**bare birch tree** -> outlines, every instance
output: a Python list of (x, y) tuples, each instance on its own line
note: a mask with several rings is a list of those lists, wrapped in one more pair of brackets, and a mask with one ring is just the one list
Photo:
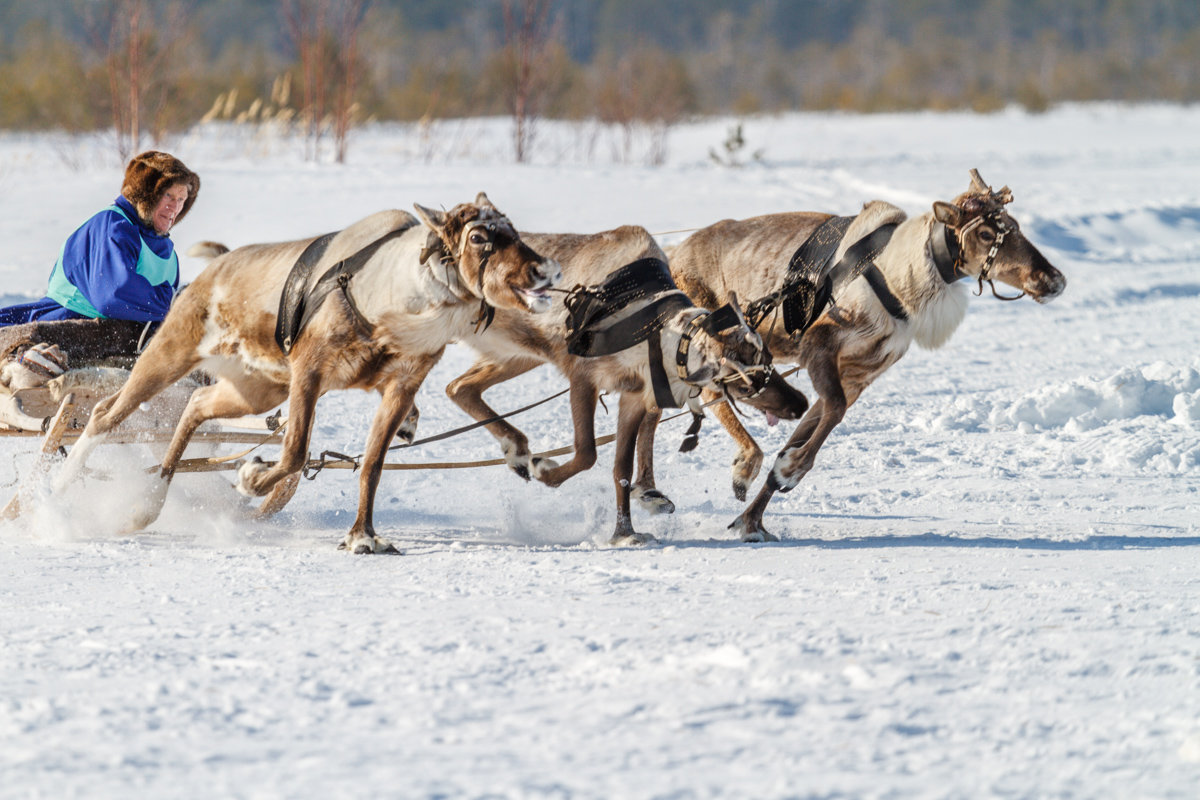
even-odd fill
[(507, 88), (508, 104), (514, 123), (513, 135), (516, 162), (523, 163), (529, 157), (536, 134), (536, 126), (552, 77), (552, 50), (550, 46), (557, 32), (557, 25), (552, 23), (550, 13), (554, 4), (552, 0), (504, 0), (503, 7), (506, 58), (510, 74)]
[(320, 143), (326, 131), (332, 134), (336, 161), (344, 164), (349, 136), (357, 110), (355, 95), (362, 69), (358, 38), (369, 0), (283, 0), (281, 10), (300, 63), (302, 102), (301, 117), (305, 132), (306, 159), (315, 160), (319, 157)]
[(161, 16), (155, 14), (146, 0), (110, 0), (89, 5), (87, 29), (93, 47), (103, 58), (108, 79), (112, 121), (119, 155), (124, 162), (141, 149), (143, 135), (148, 133), (152, 141), (158, 141), (164, 132), (164, 106), (169, 100), (168, 88), (173, 84), (175, 68), (172, 58), (175, 48), (182, 42), (186, 29), (187, 7), (182, 3), (172, 3)]

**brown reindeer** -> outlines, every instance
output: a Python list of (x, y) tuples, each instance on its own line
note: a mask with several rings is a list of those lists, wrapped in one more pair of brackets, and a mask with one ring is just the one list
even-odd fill
[[(636, 532), (630, 518), (631, 491), (653, 510), (672, 510), (674, 505), (654, 488), (652, 477), (635, 487), (631, 483), (638, 430), (648, 415), (660, 413), (649, 362), (653, 340), (605, 356), (585, 357), (569, 353), (566, 334), (568, 310), (563, 299), (556, 299), (550, 312), (535, 317), (498, 309), (493, 326), (462, 341), (482, 354), (470, 370), (449, 384), (447, 394), (477, 421), (496, 416), (481, 396), (486, 389), (549, 362), (569, 378), (575, 449), (572, 459), (563, 464), (531, 456), (525, 434), (504, 420), (486, 426), (499, 441), (511, 468), (527, 480), (531, 477), (554, 487), (596, 463), (594, 423), (598, 395), (604, 390), (620, 394), (613, 473), (617, 503), (617, 523), (610, 543), (618, 545), (652, 542), (654, 537)], [(666, 363), (674, 406), (694, 405), (702, 388), (721, 392), (782, 418), (798, 419), (808, 405), (806, 399), (769, 368), (770, 356), (733, 301), (720, 330), (705, 329), (706, 312), (679, 295), (679, 306), (663, 323), (659, 344)], [(565, 285), (595, 285), (619, 267), (644, 259), (666, 260), (662, 250), (642, 227), (627, 226), (596, 234), (523, 234), (527, 243), (562, 264)], [(674, 369), (678, 352), (686, 366), (678, 371)]]
[[(425, 227), (405, 211), (384, 211), (363, 219), (330, 238), (248, 246), (220, 255), (182, 293), (120, 391), (97, 405), (81, 439), (72, 450), (54, 486), (63, 492), (81, 472), (89, 453), (139, 405), (196, 368), (203, 368), (217, 380), (193, 393), (163, 459), (159, 486), (136, 512), (131, 527), (139, 529), (156, 518), (177, 463), (195, 429), (206, 420), (262, 413), (287, 400), (290, 414), (279, 462), (272, 466), (257, 460), (244, 464), (238, 471), (238, 491), (262, 497), (305, 466), (317, 399), (327, 391), (352, 388), (377, 391), (383, 396), (370, 430), (361, 467), (358, 514), (340, 546), (354, 553), (395, 552), (373, 529), (373, 502), (387, 449), (410, 410), (415, 392), (449, 343), (468, 334), (498, 310), (521, 316), (550, 308), (548, 289), (560, 280), (560, 267), (525, 244), (510, 222), (481, 192), (473, 203), (461, 203), (446, 213), (416, 206)], [(288, 279), (298, 262), (312, 264), (310, 275), (298, 282)], [(309, 315), (301, 329), (277, 327), (278, 320), (305, 319), (298, 308)], [(303, 298), (299, 306), (280, 303), (284, 294)]]
[[(903, 356), (913, 342), (930, 349), (942, 346), (964, 318), (969, 294), (965, 279), (1004, 282), (1043, 304), (1062, 293), (1067, 281), (1028, 240), (1004, 207), (1013, 199), (1007, 187), (994, 193), (973, 169), (971, 188), (950, 203), (935, 202), (931, 211), (909, 220), (901, 210), (881, 201), (869, 202), (851, 223), (832, 258), (836, 263), (859, 241), (886, 225), (897, 225), (889, 240), (841, 284), (832, 286), (832, 302), (805, 331), (790, 335), (780, 312), (767, 314), (757, 327), (777, 361), (804, 366), (819, 396), (778, 455), (761, 491), (730, 527), (739, 531), (743, 541), (774, 541), (761, 522), (773, 493), (790, 491), (811, 469), (819, 449), (866, 387)], [(790, 258), (831, 215), (798, 211), (716, 223), (693, 234), (671, 253), (671, 271), (678, 285), (700, 305), (713, 309), (729, 291), (748, 298), (770, 297), (785, 283)], [(741, 499), (760, 469), (763, 454), (729, 407), (720, 405), (714, 413), (740, 446), (733, 468), (734, 493)]]

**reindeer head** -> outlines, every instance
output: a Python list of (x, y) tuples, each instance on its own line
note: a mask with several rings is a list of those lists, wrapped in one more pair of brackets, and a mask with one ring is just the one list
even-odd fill
[(957, 243), (955, 270), (959, 273), (979, 280), (981, 287), (983, 282), (997, 280), (1022, 291), (1042, 304), (1060, 295), (1067, 285), (1065, 278), (1022, 233), (1018, 224), (1004, 208), (1014, 199), (1007, 185), (997, 192), (983, 181), (977, 170), (971, 169), (972, 187), (950, 203), (940, 202), (933, 203), (934, 218), (951, 230)]
[(462, 203), (445, 212), (415, 205), (418, 215), (430, 230), (433, 249), (440, 245), (442, 259), (449, 259), (456, 267), (463, 287), (481, 300), (485, 306), (523, 310), (538, 313), (548, 310), (552, 304), (548, 289), (561, 281), (561, 268), (556, 261), (541, 256), (523, 242), (511, 222), (480, 192), (473, 203)]
[(764, 412), (770, 420), (800, 418), (810, 405), (804, 394), (790, 386), (773, 368), (771, 355), (757, 332), (746, 321), (735, 294), (731, 292), (726, 305), (710, 313), (691, 317), (687, 322), (681, 341), (676, 365), (679, 377), (693, 386), (703, 386), (723, 393), (728, 400), (745, 402)]

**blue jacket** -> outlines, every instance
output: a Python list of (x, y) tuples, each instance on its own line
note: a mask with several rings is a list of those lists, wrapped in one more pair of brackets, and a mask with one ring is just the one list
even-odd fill
[[(96, 214), (68, 237), (51, 281), (51, 293), (62, 299), (61, 291), (55, 292), (55, 282), (74, 287), (83, 301), (73, 310), (50, 296), (34, 302), (0, 309), (0, 326), (40, 320), (75, 319), (93, 316), (92, 309), (101, 317), (141, 321), (160, 321), (165, 317), (179, 283), (178, 266), (172, 240), (143, 225), (132, 205), (123, 197), (118, 197), (114, 205), (125, 213), (108, 208)], [(151, 277), (139, 273), (139, 259), (145, 265), (147, 261), (165, 261), (170, 269), (146, 270)], [(143, 257), (143, 246), (149, 251)]]

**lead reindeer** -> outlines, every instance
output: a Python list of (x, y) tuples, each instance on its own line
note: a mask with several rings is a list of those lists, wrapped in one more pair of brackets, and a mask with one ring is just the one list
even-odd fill
[(498, 308), (522, 315), (546, 311), (552, 304), (547, 290), (560, 280), (559, 264), (538, 254), (523, 242), (510, 222), (481, 192), (473, 203), (462, 203), (446, 212), (415, 206), (425, 226), (405, 211), (382, 211), (327, 237), (276, 244), (250, 245), (219, 255), (180, 296), (120, 391), (97, 405), (84, 432), (56, 480), (55, 491), (64, 492), (79, 475), (91, 451), (141, 404), (196, 368), (202, 368), (217, 379), (192, 394), (161, 465), (160, 480), (128, 525), (137, 530), (157, 517), (174, 470), (196, 428), (206, 420), (264, 413), (287, 399), (289, 418), (279, 462), (272, 466), (255, 459), (239, 468), (237, 489), (253, 497), (277, 491), (305, 465), (317, 398), (329, 390), (356, 388), (377, 391), (383, 396), (370, 430), (361, 467), (357, 517), (340, 546), (354, 553), (395, 552), (395, 548), (375, 534), (372, 506), (387, 449), (410, 410), (414, 394), (449, 343), (485, 324)]
[[(511, 468), (522, 477), (557, 486), (596, 463), (594, 415), (601, 390), (620, 394), (613, 473), (617, 504), (617, 519), (611, 545), (642, 544), (655, 538), (634, 530), (630, 512), (631, 493), (652, 511), (673, 510), (671, 502), (654, 488), (652, 476), (634, 486), (632, 477), (638, 431), (650, 413), (657, 417), (661, 406), (695, 405), (701, 390), (706, 388), (756, 407), (778, 418), (799, 419), (809, 402), (770, 368), (770, 356), (731, 297), (722, 312), (709, 314), (678, 292), (666, 272), (665, 255), (646, 230), (634, 225), (594, 234), (525, 234), (525, 241), (562, 264), (565, 285), (596, 285), (620, 269), (637, 300), (612, 308), (614, 324), (605, 332), (618, 340), (637, 310), (662, 302), (661, 329), (648, 340), (604, 355), (585, 357), (571, 353), (567, 335), (568, 304), (556, 299), (550, 312), (535, 317), (498, 310), (493, 326), (463, 340), (482, 355), (469, 371), (449, 384), (447, 394), (476, 420), (495, 419), (495, 412), (481, 397), (484, 391), (544, 363), (554, 364), (569, 380), (576, 452), (564, 465), (531, 456), (526, 436), (505, 420), (490, 422), (487, 429), (499, 440)], [(656, 382), (650, 359), (670, 364), (658, 373), (664, 383)]]
[[(837, 264), (826, 286), (832, 298), (807, 329), (791, 334), (786, 313), (776, 313), (787, 300), (789, 260), (826, 224), (837, 221), (826, 213), (795, 212), (719, 222), (689, 236), (671, 255), (671, 271), (678, 285), (699, 304), (712, 309), (727, 292), (765, 301), (749, 306), (761, 310), (758, 329), (777, 361), (804, 366), (818, 397), (777, 457), (760, 492), (730, 527), (751, 543), (776, 540), (762, 525), (763, 514), (774, 493), (790, 491), (812, 468), (818, 451), (861, 393), (915, 343), (928, 349), (942, 346), (964, 319), (969, 295), (965, 279), (985, 282), (1000, 281), (1044, 304), (1063, 292), (1067, 281), (1028, 240), (1005, 208), (1013, 199), (1008, 187), (995, 192), (971, 169), (971, 187), (952, 202), (935, 202), (931, 211), (910, 219), (899, 209), (881, 201), (871, 201), (848, 225), (828, 264)], [(734, 493), (743, 500), (762, 463), (762, 452), (727, 405), (714, 412), (740, 446), (733, 468)], [(807, 299), (821, 294), (820, 285), (812, 285)]]

